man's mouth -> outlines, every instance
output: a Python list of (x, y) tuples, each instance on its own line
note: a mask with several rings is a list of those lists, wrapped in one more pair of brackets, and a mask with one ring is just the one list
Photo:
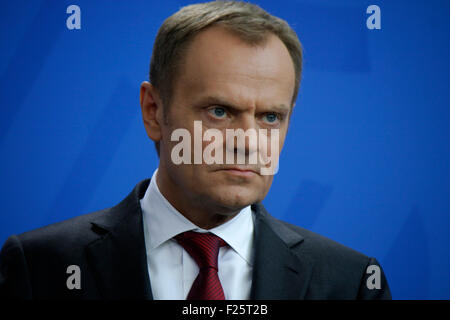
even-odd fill
[(252, 177), (259, 174), (258, 171), (252, 168), (244, 167), (234, 166), (232, 167), (227, 167), (218, 169), (218, 171), (223, 171), (227, 173), (228, 174), (241, 177)]

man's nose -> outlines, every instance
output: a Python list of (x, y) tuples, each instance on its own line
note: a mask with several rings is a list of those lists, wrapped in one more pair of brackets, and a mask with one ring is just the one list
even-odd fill
[(258, 130), (256, 120), (253, 115), (246, 115), (239, 118), (233, 125), (233, 129), (235, 133), (234, 138), (234, 146), (233, 150), (229, 150), (236, 154), (240, 154), (248, 157), (253, 153), (257, 152), (258, 146)]

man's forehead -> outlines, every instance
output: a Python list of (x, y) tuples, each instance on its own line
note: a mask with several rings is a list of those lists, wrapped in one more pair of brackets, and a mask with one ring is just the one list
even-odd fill
[[(241, 69), (243, 61), (250, 67), (255, 67), (255, 69), (266, 71), (271, 68), (275, 71), (289, 71), (282, 68), (293, 70), (288, 70), (294, 72), (293, 64), (289, 53), (283, 42), (276, 36), (272, 34), (268, 36), (266, 40), (260, 43), (250, 43), (240, 38), (237, 34), (219, 26), (214, 26), (202, 31), (194, 37), (187, 48), (183, 58), (185, 66), (193, 65), (197, 68), (205, 66), (210, 70), (216, 70), (225, 74), (226, 67), (239, 66)], [(281, 61), (273, 58), (284, 58)], [(195, 69), (196, 73), (202, 69)], [(232, 72), (240, 71), (240, 69), (236, 69)]]
[(198, 37), (194, 39), (187, 51), (182, 65), (179, 70), (177, 81), (189, 93), (209, 91), (218, 89), (228, 91), (234, 94), (241, 90), (254, 90), (263, 89), (267, 94), (280, 95), (291, 95), (295, 84), (295, 75), (292, 61), (288, 52), (281, 40), (269, 41), (265, 45), (259, 46), (251, 45), (238, 38), (235, 34), (221, 28), (215, 29), (211, 28)]

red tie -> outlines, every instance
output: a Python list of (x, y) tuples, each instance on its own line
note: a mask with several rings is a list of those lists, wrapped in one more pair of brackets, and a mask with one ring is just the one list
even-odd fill
[(218, 255), (220, 247), (227, 245), (226, 242), (219, 237), (211, 233), (201, 233), (190, 231), (177, 235), (175, 238), (178, 242), (190, 255), (195, 261), (199, 268), (199, 273), (193, 284), (187, 297), (187, 300), (225, 300), (224, 293), (218, 275)]

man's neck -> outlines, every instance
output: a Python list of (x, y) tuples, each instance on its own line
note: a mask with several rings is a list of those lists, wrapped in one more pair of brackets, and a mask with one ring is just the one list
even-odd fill
[(203, 229), (208, 230), (218, 226), (230, 220), (238, 214), (241, 210), (235, 210), (233, 211), (227, 208), (211, 205), (200, 200), (190, 199), (186, 194), (177, 189), (176, 184), (170, 182), (170, 178), (160, 167), (156, 175), (156, 184), (160, 192), (163, 196), (174, 208), (195, 225)]

